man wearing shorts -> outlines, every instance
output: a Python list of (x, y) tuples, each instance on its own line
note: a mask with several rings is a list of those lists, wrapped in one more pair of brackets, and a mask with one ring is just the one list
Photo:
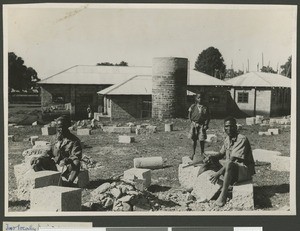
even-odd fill
[(226, 157), (225, 163), (216, 173), (212, 175), (210, 179), (212, 183), (216, 183), (222, 174), (224, 176), (224, 180), (222, 188), (221, 193), (215, 203), (217, 205), (221, 207), (225, 205), (226, 203), (228, 191), (228, 187), (236, 182), (239, 182), (251, 179), (254, 174), (255, 174), (254, 161), (251, 148), (249, 141), (246, 136), (239, 134), (238, 135), (236, 121), (233, 117), (229, 117), (224, 120), (224, 129), (227, 136), (221, 149), (219, 154), (208, 157), (211, 162), (217, 162), (222, 158)]
[(191, 105), (191, 106), (188, 111), (188, 116), (191, 122), (191, 126), (188, 137), (192, 139), (193, 141), (193, 153), (191, 157), (192, 161), (194, 159), (197, 143), (198, 139), (200, 143), (201, 154), (200, 155), (200, 159), (203, 159), (204, 149), (204, 145), (205, 141), (207, 138), (206, 131), (208, 127), (210, 120), (210, 112), (209, 108), (205, 105), (203, 104), (204, 102), (204, 93), (200, 93), (195, 95), (195, 103)]

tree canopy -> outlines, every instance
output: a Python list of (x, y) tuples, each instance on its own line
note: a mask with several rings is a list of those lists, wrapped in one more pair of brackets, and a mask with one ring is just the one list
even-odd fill
[(14, 89), (15, 90), (23, 91), (24, 90), (28, 90), (32, 88), (34, 88), (38, 85), (36, 83), (40, 80), (38, 77), (37, 73), (32, 67), (28, 67), (24, 64), (24, 60), (20, 57), (19, 57), (13, 52), (9, 52), (8, 55), (8, 83), (10, 90)]
[(271, 73), (275, 73), (274, 74), (278, 72), (274, 70), (273, 69), (273, 68), (269, 66), (264, 66), (261, 68), (261, 72)]
[(213, 47), (210, 47), (205, 50), (202, 51), (199, 55), (195, 63), (195, 70), (202, 72), (220, 79), (224, 79), (225, 74), (226, 66), (224, 63), (224, 59), (223, 59), (222, 55), (218, 49)]
[(128, 66), (128, 63), (124, 61), (122, 61), (119, 63), (114, 64), (109, 62), (105, 62), (97, 63), (97, 66)]
[(290, 78), (291, 78), (291, 74), (292, 62), (292, 56), (289, 56), (287, 62), (284, 64), (280, 66), (282, 70), (281, 73), (281, 74)]

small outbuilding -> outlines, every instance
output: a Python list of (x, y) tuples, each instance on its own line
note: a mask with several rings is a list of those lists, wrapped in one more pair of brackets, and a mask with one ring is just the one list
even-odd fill
[(231, 94), (232, 98), (235, 102), (239, 109), (249, 116), (263, 115), (269, 117), (273, 117), (286, 115), (290, 115), (291, 107), (291, 79), (287, 77), (277, 74), (268, 73), (260, 72), (250, 72), (226, 81), (228, 83), (232, 85)]

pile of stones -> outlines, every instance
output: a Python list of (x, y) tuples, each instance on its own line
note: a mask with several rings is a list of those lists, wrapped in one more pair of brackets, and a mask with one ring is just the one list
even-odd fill
[(92, 211), (150, 211), (157, 210), (160, 206), (151, 199), (151, 195), (148, 191), (144, 190), (138, 190), (135, 185), (129, 182), (123, 181), (109, 183), (108, 182), (104, 183), (90, 193), (91, 197), (89, 201), (83, 205)]

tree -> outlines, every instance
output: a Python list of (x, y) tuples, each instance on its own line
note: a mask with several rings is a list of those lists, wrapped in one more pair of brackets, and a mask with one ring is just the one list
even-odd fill
[(291, 78), (291, 74), (292, 62), (292, 56), (289, 56), (288, 59), (288, 61), (284, 64), (280, 66), (282, 70), (281, 73), (281, 74), (290, 78)]
[(32, 67), (28, 67), (24, 64), (24, 60), (20, 57), (19, 57), (13, 52), (9, 52), (8, 55), (8, 83), (9, 91), (10, 93), (12, 89), (22, 91), (31, 89), (32, 87), (36, 88), (36, 83), (40, 80), (38, 77), (37, 73)]
[(233, 69), (226, 69), (225, 74), (225, 79), (228, 79), (236, 77), (244, 74), (244, 72), (240, 70), (236, 71)]
[(205, 50), (202, 51), (199, 55), (195, 63), (195, 70), (202, 72), (220, 79), (224, 79), (226, 66), (224, 63), (224, 60), (221, 53), (220, 53), (218, 49), (213, 47), (210, 47)]
[(264, 66), (261, 68), (261, 72), (272, 73), (278, 73), (274, 70), (273, 69), (273, 68), (269, 66)]
[(118, 64), (119, 63), (114, 64), (109, 62), (105, 62), (97, 63), (97, 66), (128, 66), (128, 63), (124, 61), (122, 61)]

